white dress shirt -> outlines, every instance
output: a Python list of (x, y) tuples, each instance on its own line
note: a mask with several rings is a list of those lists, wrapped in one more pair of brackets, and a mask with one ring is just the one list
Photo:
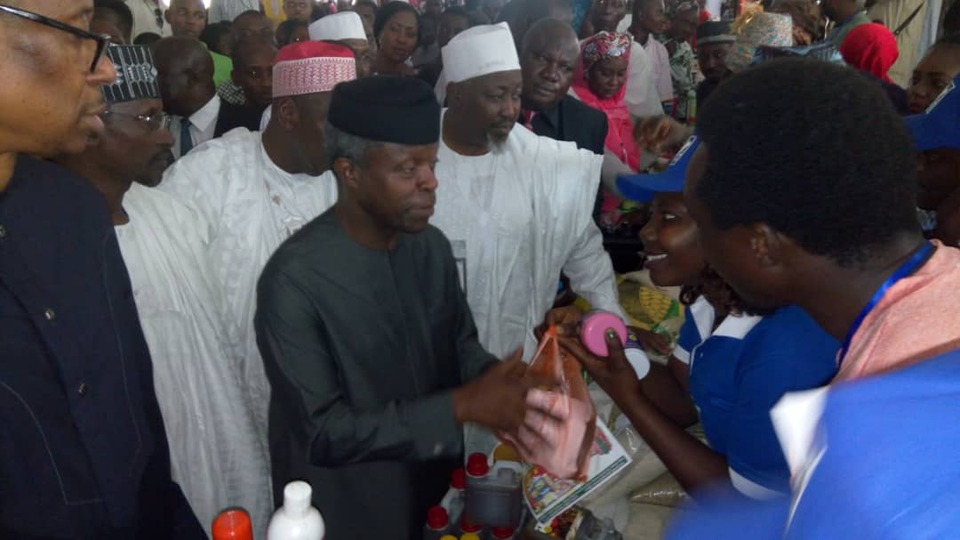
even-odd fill
[[(163, 16), (163, 13), (166, 9), (167, 5), (159, 0), (125, 0), (132, 13), (133, 17), (133, 29), (131, 38), (134, 39), (142, 33), (155, 33), (165, 37), (172, 35), (172, 29)], [(157, 10), (161, 11), (158, 24)]]
[(231, 22), (240, 14), (251, 10), (256, 11), (260, 11), (260, 4), (259, 0), (210, 0), (210, 6), (208, 12), (208, 23), (212, 24), (223, 21)]
[[(221, 103), (220, 97), (215, 95), (208, 103), (189, 117), (190, 124), (190, 131), (194, 148), (199, 145), (214, 138), (216, 126), (220, 111)], [(181, 139), (180, 141), (182, 117), (174, 117), (171, 127), (171, 131), (174, 137), (174, 142), (173, 153), (175, 158), (180, 159)]]
[(657, 87), (653, 62), (643, 46), (635, 41), (631, 41), (631, 47), (626, 86), (625, 102), (630, 113), (634, 119), (663, 115), (662, 99)]
[(643, 46), (651, 62), (655, 82), (655, 86), (659, 94), (661, 102), (671, 102), (674, 97), (673, 86), (670, 69), (670, 56), (665, 46), (651, 35)]

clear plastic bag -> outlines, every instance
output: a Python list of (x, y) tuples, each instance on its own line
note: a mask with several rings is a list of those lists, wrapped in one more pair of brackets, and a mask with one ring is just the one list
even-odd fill
[(555, 445), (538, 441), (533, 444), (516, 444), (516, 440), (526, 441), (529, 437), (508, 437), (526, 463), (537, 465), (557, 478), (584, 481), (587, 477), (590, 453), (595, 438), (596, 422), (596, 411), (581, 373), (579, 363), (561, 347), (557, 338), (556, 328), (550, 327), (544, 335), (527, 372), (528, 376), (538, 376), (542, 379), (558, 381), (554, 386), (542, 389), (548, 391), (551, 401), (549, 409), (562, 412), (566, 419), (558, 433), (551, 433), (549, 439), (557, 441)]

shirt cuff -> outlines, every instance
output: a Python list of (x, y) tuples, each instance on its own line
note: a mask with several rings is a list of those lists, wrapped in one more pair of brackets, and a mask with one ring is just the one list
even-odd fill
[(463, 434), (461, 426), (457, 423), (454, 415), (453, 394), (451, 390), (426, 397), (418, 401), (415, 412), (410, 419), (412, 430), (415, 435), (417, 454), (427, 459), (437, 458), (457, 455), (462, 451), (463, 443)]

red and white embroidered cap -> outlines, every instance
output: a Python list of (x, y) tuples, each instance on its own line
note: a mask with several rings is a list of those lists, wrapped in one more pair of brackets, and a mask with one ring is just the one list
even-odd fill
[(354, 54), (351, 49), (341, 45), (314, 41), (305, 41), (288, 45), (279, 51), (273, 67), (273, 98), (319, 93), (332, 91), (338, 83), (356, 79), (356, 64)]

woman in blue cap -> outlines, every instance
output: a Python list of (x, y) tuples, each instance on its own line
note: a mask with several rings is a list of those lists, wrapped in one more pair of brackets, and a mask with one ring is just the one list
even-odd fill
[[(670, 167), (662, 174), (621, 177), (619, 188), (626, 197), (640, 201), (652, 201), (652, 218), (641, 232), (650, 278), (657, 286), (682, 286), (681, 302), (687, 305), (685, 322), (667, 366), (657, 365), (643, 381), (631, 376), (621, 348), (611, 343), (610, 358), (599, 358), (589, 353), (577, 340), (565, 338), (564, 343), (625, 414), (642, 437), (689, 493), (717, 483), (730, 485), (747, 497), (763, 500), (788, 491), (790, 473), (779, 446), (768, 411), (787, 392), (826, 385), (836, 373), (835, 356), (840, 344), (816, 325), (807, 314), (795, 307), (763, 312), (751, 307), (707, 264), (699, 242), (698, 226), (689, 215), (682, 192), (686, 168), (698, 144), (695, 136), (679, 151)], [(706, 446), (684, 429), (699, 420), (703, 424)]]

